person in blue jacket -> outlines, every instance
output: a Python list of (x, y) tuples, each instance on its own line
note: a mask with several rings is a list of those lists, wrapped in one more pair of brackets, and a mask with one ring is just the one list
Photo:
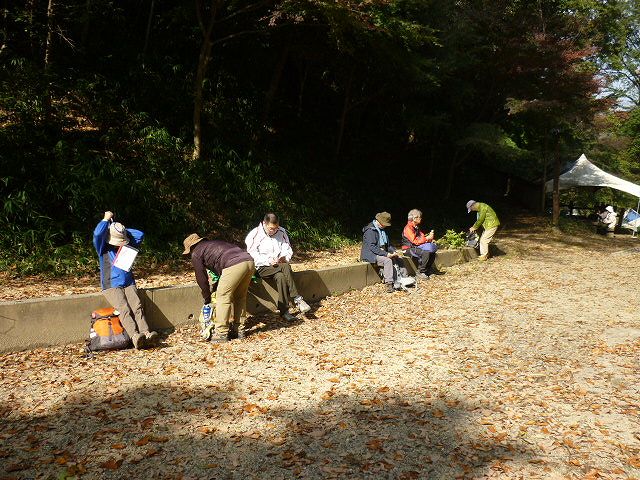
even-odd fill
[(142, 304), (138, 294), (133, 273), (119, 268), (113, 265), (119, 247), (127, 244), (137, 249), (143, 240), (144, 233), (138, 230), (125, 228), (120, 222), (113, 222), (113, 212), (105, 211), (103, 219), (95, 228), (93, 236), (93, 243), (99, 258), (100, 272), (102, 293), (113, 308), (117, 310), (123, 326), (131, 338), (136, 349), (140, 349), (149, 346), (157, 340), (158, 336), (157, 332), (151, 331), (146, 321)]
[(400, 269), (404, 269), (399, 259), (395, 248), (391, 245), (387, 234), (384, 229), (391, 225), (391, 215), (387, 212), (381, 212), (376, 214), (374, 220), (363, 228), (363, 238), (361, 250), (361, 260), (381, 267), (383, 272), (383, 279), (388, 293), (393, 293), (394, 289), (395, 273), (394, 264), (397, 264)]

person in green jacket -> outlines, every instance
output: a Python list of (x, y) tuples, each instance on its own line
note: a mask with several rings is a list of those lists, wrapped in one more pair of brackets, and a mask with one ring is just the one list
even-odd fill
[(475, 211), (477, 212), (477, 221), (469, 229), (470, 232), (475, 232), (478, 228), (482, 227), (483, 231), (479, 241), (480, 247), (480, 255), (478, 260), (482, 261), (487, 260), (489, 251), (489, 245), (500, 224), (500, 222), (494, 210), (489, 205), (473, 200), (469, 200), (466, 205), (468, 212)]

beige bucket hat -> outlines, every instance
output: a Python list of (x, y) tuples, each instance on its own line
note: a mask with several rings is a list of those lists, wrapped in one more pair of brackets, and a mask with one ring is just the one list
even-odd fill
[(115, 246), (120, 246), (127, 245), (129, 242), (128, 234), (127, 234), (125, 226), (119, 222), (112, 222), (109, 227), (109, 233), (108, 244)]
[(188, 255), (190, 252), (192, 247), (199, 242), (204, 239), (194, 232), (184, 239), (183, 244), (185, 248), (184, 252), (183, 250), (183, 255)]

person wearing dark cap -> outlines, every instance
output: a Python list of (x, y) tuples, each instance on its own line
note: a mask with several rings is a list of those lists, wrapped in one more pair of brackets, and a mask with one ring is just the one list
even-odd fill
[(214, 343), (222, 343), (234, 338), (245, 338), (246, 302), (248, 289), (255, 270), (253, 258), (244, 250), (233, 244), (217, 240), (208, 240), (193, 233), (184, 239), (184, 255), (190, 255), (192, 264), (194, 268), (197, 282), (200, 288), (205, 306), (211, 303), (211, 289), (208, 276), (207, 269), (218, 275), (219, 279), (214, 286), (216, 293), (215, 326), (210, 341)]
[(94, 229), (93, 243), (99, 258), (102, 293), (113, 308), (119, 312), (119, 316), (123, 326), (129, 335), (136, 349), (140, 349), (153, 344), (158, 338), (157, 332), (150, 330), (149, 325), (146, 321), (142, 303), (138, 295), (133, 274), (130, 270), (123, 270), (113, 264), (119, 248), (125, 244), (138, 249), (145, 235), (142, 231), (125, 227), (120, 222), (113, 222), (113, 212), (106, 211), (103, 218)]
[(478, 260), (483, 261), (488, 259), (489, 248), (489, 244), (492, 240), (495, 233), (500, 225), (500, 222), (494, 210), (489, 205), (473, 200), (469, 200), (466, 205), (468, 212), (475, 211), (477, 212), (477, 219), (473, 226), (468, 229), (471, 233), (475, 232), (478, 228), (482, 227), (483, 231), (479, 240), (480, 252)]
[(390, 243), (385, 228), (391, 225), (391, 215), (387, 212), (381, 212), (376, 214), (374, 220), (363, 228), (363, 240), (361, 250), (361, 260), (377, 265), (383, 269), (383, 279), (388, 293), (394, 293), (394, 262), (403, 268), (400, 263), (396, 250)]

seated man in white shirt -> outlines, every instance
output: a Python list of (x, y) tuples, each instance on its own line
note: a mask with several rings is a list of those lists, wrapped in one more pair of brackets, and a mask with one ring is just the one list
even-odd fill
[(248, 234), (245, 240), (247, 247), (247, 252), (253, 257), (258, 275), (264, 279), (273, 278), (276, 283), (278, 294), (277, 306), (281, 316), (288, 321), (296, 320), (296, 317), (289, 312), (290, 297), (295, 302), (301, 313), (307, 313), (311, 308), (298, 293), (293, 277), (292, 270), (289, 262), (293, 254), (289, 239), (285, 229), (279, 226), (279, 219), (275, 213), (267, 213), (261, 223)]

